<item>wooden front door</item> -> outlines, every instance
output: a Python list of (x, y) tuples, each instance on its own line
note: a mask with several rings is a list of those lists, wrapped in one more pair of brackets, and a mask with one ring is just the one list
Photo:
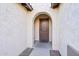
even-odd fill
[(40, 28), (39, 32), (39, 36), (40, 42), (48, 42), (49, 40), (49, 19), (47, 18), (44, 18), (40, 19), (40, 24), (39, 28), (40, 26), (39, 30)]

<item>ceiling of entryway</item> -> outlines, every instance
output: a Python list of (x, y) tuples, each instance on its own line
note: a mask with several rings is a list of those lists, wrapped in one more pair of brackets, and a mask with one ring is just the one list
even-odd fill
[(50, 8), (51, 7), (51, 3), (29, 3), (32, 5), (33, 9), (35, 9), (40, 6), (42, 7), (40, 8)]

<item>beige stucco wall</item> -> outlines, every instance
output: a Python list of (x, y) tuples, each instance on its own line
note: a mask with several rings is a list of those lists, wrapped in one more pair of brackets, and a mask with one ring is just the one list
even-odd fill
[(19, 5), (14, 3), (15, 4), (10, 3), (6, 3), (5, 5), (5, 3), (1, 3), (0, 6), (0, 55), (4, 55), (2, 56), (6, 55), (4, 56), (9, 55), (10, 57), (10, 55), (14, 56), (12, 55), (19, 55), (26, 47), (27, 49), (27, 23), (26, 25), (27, 21), (26, 22), (27, 18), (27, 10), (23, 8), (23, 7)]
[(39, 26), (40, 22), (39, 24), (39, 18), (37, 18), (34, 23), (34, 35), (35, 33), (34, 38), (35, 36), (34, 40), (39, 40)]
[[(55, 50), (59, 50), (62, 56), (63, 55), (67, 55), (67, 44), (72, 46), (73, 47), (78, 51), (79, 51), (79, 43), (78, 45), (79, 40), (78, 37), (79, 39), (78, 33), (79, 35), (79, 29), (78, 27), (79, 23), (78, 18), (79, 20), (79, 13), (78, 8), (79, 10), (79, 4), (61, 4), (59, 9), (54, 9), (50, 8), (50, 4), (48, 2), (47, 4), (43, 3), (44, 4), (40, 3), (36, 4), (32, 3), (33, 10), (32, 12), (28, 11), (24, 8), (21, 6), (17, 4), (0, 4), (0, 55), (19, 55), (25, 48), (30, 47), (30, 48), (33, 47), (34, 36), (34, 22), (35, 19), (39, 14), (44, 13), (50, 16), (51, 17), (52, 25), (51, 24), (51, 23), (48, 24), (52, 26), (48, 27), (53, 29), (51, 31), (50, 29), (52, 36), (52, 49)], [(37, 27), (36, 31), (37, 30), (35, 35), (38, 35), (37, 37), (35, 38), (39, 38), (38, 36), (39, 36), (38, 29), (39, 29), (39, 22), (38, 19), (36, 24), (38, 24), (38, 25), (35, 25)]]
[[(69, 45), (75, 49), (75, 51), (79, 51), (79, 47), (78, 49), (79, 46), (78, 41), (79, 43), (79, 39), (77, 38), (79, 38), (78, 33), (79, 35), (79, 25), (78, 27), (79, 23), (79, 9), (78, 11), (79, 7), (79, 4), (71, 3), (63, 3), (65, 4), (61, 4), (59, 9), (56, 10), (55, 8), (56, 12), (55, 21), (56, 19), (55, 23), (56, 21), (56, 32), (57, 36), (56, 34), (57, 37), (59, 49), (58, 50), (60, 51), (61, 55), (66, 56), (67, 56), (67, 45)], [(56, 43), (57, 43), (57, 42), (56, 41)], [(55, 46), (55, 45), (54, 44), (54, 46)]]
[(77, 3), (78, 4), (72, 3), (68, 4), (62, 4), (58, 15), (60, 16), (58, 17), (60, 21), (59, 23), (60, 25), (60, 31), (59, 32), (60, 36), (59, 37), (60, 41), (58, 42), (60, 42), (59, 46), (60, 48), (59, 49), (62, 55), (67, 55), (67, 45), (69, 45), (75, 49), (75, 51), (79, 51), (79, 42), (78, 44), (79, 40), (79, 32), (78, 34), (79, 30), (79, 9), (78, 11), (79, 7), (79, 4)]
[[(0, 30), (0, 47), (1, 45), (0, 51), (1, 51), (0, 55), (19, 55), (25, 48), (30, 47), (30, 48), (33, 47), (34, 35), (34, 21), (36, 17), (37, 16), (41, 13), (45, 13), (51, 17), (52, 24), (50, 28), (52, 28), (52, 31), (50, 30), (52, 34), (52, 37), (49, 38), (52, 38), (52, 47), (54, 50), (58, 50), (59, 48), (59, 40), (57, 29), (58, 29), (57, 26), (58, 22), (59, 22), (56, 18), (57, 14), (55, 13), (58, 11), (56, 11), (51, 8), (50, 9), (50, 4), (43, 4), (37, 3), (39, 4), (32, 4), (33, 10), (32, 12), (28, 11), (27, 13), (27, 10), (21, 6), (17, 4), (0, 4), (0, 27), (1, 25)], [(49, 25), (51, 24), (50, 22)], [(38, 39), (38, 36), (37, 37)]]
[[(59, 49), (61, 45), (59, 45), (61, 42), (60, 38), (59, 40), (60, 35), (59, 37), (60, 33), (59, 35), (60, 31), (59, 32), (60, 25), (59, 23), (61, 19), (61, 18), (58, 19), (57, 17), (61, 15), (59, 15), (57, 10), (52, 10), (54, 9), (50, 8), (50, 4), (46, 3), (48, 4), (42, 3), (44, 4), (39, 3), (37, 4), (32, 4), (33, 10), (32, 12), (26, 12), (28, 11), (21, 6), (17, 4), (0, 4), (0, 27), (1, 25), (0, 30), (0, 47), (1, 45), (0, 51), (1, 51), (0, 55), (19, 55), (25, 48), (30, 47), (30, 48), (33, 47), (34, 35), (34, 21), (37, 16), (42, 13), (45, 13), (51, 17), (52, 25), (51, 24), (51, 23), (48, 24), (52, 26), (48, 27), (53, 29), (52, 30), (50, 29), (52, 35), (53, 36), (49, 38), (52, 38), (52, 48), (55, 50), (59, 50)], [(64, 42), (63, 44), (62, 48), (64, 46)], [(59, 51), (63, 51), (62, 49)], [(37, 35), (39, 34), (38, 32)], [(37, 37), (38, 39), (38, 36)]]
[(53, 21), (49, 20), (49, 41), (52, 42), (52, 30), (53, 32), (52, 27), (52, 22)]

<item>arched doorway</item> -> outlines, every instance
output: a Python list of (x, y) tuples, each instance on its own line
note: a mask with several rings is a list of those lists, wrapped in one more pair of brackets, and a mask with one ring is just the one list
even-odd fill
[(34, 39), (34, 43), (35, 41), (44, 42), (52, 42), (52, 21), (51, 17), (46, 13), (42, 12), (40, 13), (39, 13), (35, 16), (33, 26), (34, 24), (34, 33), (33, 31), (34, 35), (33, 33)]

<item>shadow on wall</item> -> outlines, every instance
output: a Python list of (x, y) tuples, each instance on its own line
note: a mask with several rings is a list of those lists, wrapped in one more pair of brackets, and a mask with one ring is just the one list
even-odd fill
[(73, 49), (75, 48), (69, 45), (67, 45), (67, 56), (79, 56), (79, 51), (78, 51), (75, 49)]

